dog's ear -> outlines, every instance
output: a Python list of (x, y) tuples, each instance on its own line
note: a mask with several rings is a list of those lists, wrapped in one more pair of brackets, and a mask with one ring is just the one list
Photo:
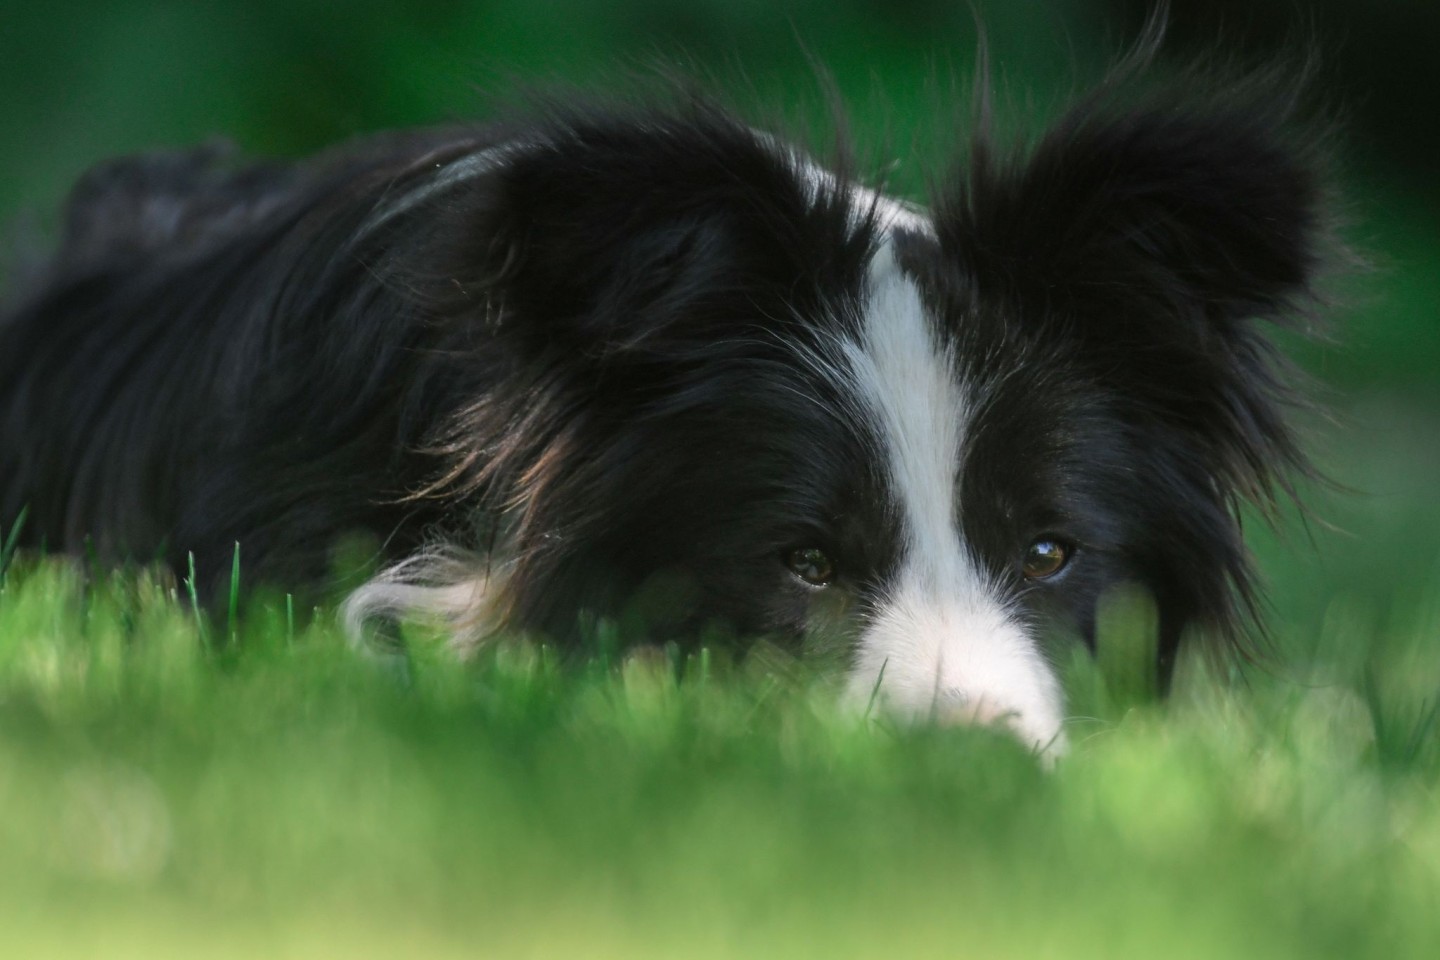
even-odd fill
[(1187, 455), (1208, 463), (1219, 495), (1266, 498), (1284, 467), (1306, 466), (1283, 416), (1289, 375), (1263, 330), (1264, 322), (1286, 323), (1313, 316), (1317, 282), (1331, 250), (1319, 137), (1297, 134), (1285, 94), (1271, 100), (1254, 85), (1209, 98), (1192, 90), (1122, 107), (1105, 93), (1066, 114), (1032, 149), (1007, 159), (997, 157), (988, 143), (977, 143), (965, 182), (937, 203), (937, 225), (943, 244), (976, 290), (1012, 307), (1017, 320), (1050, 342), (1068, 343), (1093, 375), (1123, 398), (1136, 420), (1162, 421), (1169, 435), (1188, 438)]
[(1317, 138), (1295, 129), (1289, 98), (1273, 102), (1253, 94), (1189, 102), (1182, 94), (1121, 108), (1100, 95), (1064, 115), (1028, 154), (1002, 160), (986, 141), (975, 144), (968, 179), (939, 205), (942, 236), (973, 266), (976, 277), (1000, 277), (1039, 294), (1091, 302), (1128, 299), (1135, 294), (1200, 305), (1211, 320), (1280, 316), (1308, 297), (1317, 271), (1325, 226)]
[(725, 324), (756, 321), (756, 304), (740, 307), (741, 296), (763, 301), (768, 291), (785, 296), (820, 285), (804, 282), (806, 273), (827, 269), (839, 250), (850, 249), (858, 265), (865, 247), (848, 229), (838, 196), (827, 202), (824, 187), (807, 183), (796, 158), (717, 110), (697, 107), (687, 113), (588, 118), (555, 124), (527, 144), (519, 145), (487, 184), (483, 209), (467, 221), (468, 237), (459, 245), (469, 263), (478, 268), (471, 284), (498, 301), (499, 323), (514, 322), (514, 334), (575, 357), (593, 355), (613, 359), (725, 338)]

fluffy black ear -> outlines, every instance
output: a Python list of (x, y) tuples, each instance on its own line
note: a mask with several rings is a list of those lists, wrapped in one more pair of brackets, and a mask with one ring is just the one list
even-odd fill
[(466, 262), (456, 266), (467, 287), (497, 300), (501, 321), (514, 316), (528, 335), (573, 357), (601, 350), (610, 358), (669, 349), (679, 342), (710, 343), (725, 336), (717, 325), (737, 320), (734, 298), (742, 288), (752, 297), (820, 289), (838, 251), (850, 251), (857, 277), (866, 247), (847, 221), (848, 211), (834, 187), (809, 181), (796, 156), (714, 107), (693, 103), (687, 109), (562, 117), (528, 141), (517, 145), (477, 201), (483, 205), (462, 221), (467, 234), (454, 245)]
[(968, 182), (942, 204), (941, 221), (949, 239), (979, 271), (995, 271), (1028, 292), (1093, 301), (1129, 298), (1136, 294), (1181, 306), (1201, 304), (1209, 321), (1281, 316), (1308, 299), (1320, 263), (1325, 227), (1318, 141), (1295, 131), (1288, 96), (1270, 100), (1251, 90), (1229, 97), (1161, 96), (1126, 108), (1102, 95), (1081, 104), (1059, 120), (1027, 156), (999, 160), (988, 143), (976, 143)]
[[(559, 502), (555, 487), (597, 466), (573, 452), (607, 447), (600, 433), (628, 421), (637, 404), (652, 408), (666, 390), (688, 394), (676, 404), (692, 403), (697, 391), (679, 389), (676, 371), (741, 359), (758, 371), (779, 347), (764, 332), (815, 314), (825, 298), (849, 291), (858, 296), (873, 241), (873, 210), (858, 209), (845, 189), (843, 163), (832, 180), (782, 144), (709, 104), (692, 102), (676, 107), (561, 112), (502, 147), (499, 167), (433, 211), (432, 255), (424, 258), (423, 277), (402, 276), (406, 292), (419, 291), (426, 309), (457, 333), (457, 350), (473, 352), (483, 402), (453, 414), (432, 445), (450, 464), (429, 490), (500, 492), (520, 504)], [(527, 512), (514, 539), (523, 543), (531, 526)], [(571, 442), (583, 429), (585, 445)], [(497, 388), (496, 377), (515, 381)]]
[(1264, 333), (1263, 322), (1288, 324), (1313, 318), (1319, 277), (1335, 248), (1330, 239), (1321, 137), (1303, 132), (1295, 123), (1293, 88), (1272, 77), (1207, 94), (1203, 89), (1177, 90), (1126, 103), (1109, 87), (1066, 113), (1032, 149), (1003, 158), (983, 139), (975, 144), (968, 174), (937, 206), (941, 241), (981, 292), (1013, 304), (1025, 321), (1074, 344), (1096, 373), (1131, 399), (1137, 416), (1159, 419), (1193, 438), (1224, 490), (1265, 499), (1282, 468), (1305, 465), (1281, 413), (1290, 399), (1289, 374)]

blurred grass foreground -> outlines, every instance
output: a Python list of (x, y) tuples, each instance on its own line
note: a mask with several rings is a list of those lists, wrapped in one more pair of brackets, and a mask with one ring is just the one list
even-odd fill
[[(416, 634), (403, 670), (347, 648), (330, 618), (257, 602), (236, 623), (198, 623), (185, 596), (144, 571), (113, 575), (60, 559), (0, 556), (0, 957), (315, 956), (1188, 958), (1440, 957), (1440, 321), (1439, 87), (1432, 71), (1440, 4), (1314, 0), (1305, 11), (1329, 57), (1324, 92), (1349, 107), (1351, 139), (1341, 165), (1352, 240), (1377, 266), (1348, 289), (1334, 345), (1293, 345), (1337, 416), (1314, 430), (1316, 456), (1345, 493), (1313, 493), (1318, 522), (1248, 527), (1270, 585), (1275, 658), (1263, 669), (1220, 671), (1188, 661), (1171, 700), (1155, 702), (1124, 643), (1068, 665), (1071, 753), (1050, 771), (1011, 740), (984, 730), (905, 728), (838, 710), (827, 687), (777, 656), (607, 660), (562, 670), (544, 649), (501, 644), (471, 664), (456, 664), (435, 639)], [(430, 4), (69, 0), (11, 6), (0, 23), (0, 218), (32, 223), (43, 238), (66, 187), (84, 167), (113, 154), (230, 136), (252, 152), (294, 154), (370, 129), (474, 115), (469, 85), (507, 73), (599, 85), (614, 66), (679, 48), (682, 68), (725, 76), (738, 68), (756, 99), (785, 110), (815, 85), (807, 53), (830, 66), (863, 147), (954, 139), (928, 125), (939, 73), (968, 74), (976, 29), (966, 5), (924, 0), (801, 0), (783, 10), (739, 2), (452, 0)], [(1141, 0), (1072, 0), (1054, 4), (982, 3), (997, 74), (1021, 111), (1051, 102), (1131, 37), (1149, 5)], [(1263, 56), (1284, 39), (1288, 0), (1171, 0), (1174, 45), (1211, 42), (1223, 26), (1232, 48)], [(904, 161), (890, 173), (898, 191), (918, 191), (926, 168)]]
[(1378, 638), (1351, 618), (1329, 623), (1327, 643), (1387, 652), (1303, 678), (1256, 672), (1227, 682), (1190, 660), (1170, 701), (1153, 701), (1126, 646), (1070, 665), (1072, 751), (1052, 771), (1007, 736), (980, 729), (905, 728), (838, 709), (826, 688), (777, 658), (640, 658), (561, 669), (545, 649), (501, 644), (470, 665), (454, 663), (437, 638), (413, 636), (404, 670), (349, 648), (326, 618), (298, 630), (284, 606), (252, 608), (231, 637), (204, 638), (182, 595), (142, 572), (89, 578), (73, 561), (17, 561), (0, 591), (0, 955), (18, 957), (230, 956), (937, 957), (1433, 957), (1440, 946), (1440, 760), (1432, 647), (1440, 606), (1417, 608)]

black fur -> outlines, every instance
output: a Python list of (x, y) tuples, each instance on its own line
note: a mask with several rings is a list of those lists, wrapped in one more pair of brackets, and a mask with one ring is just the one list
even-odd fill
[[(824, 376), (796, 360), (795, 343), (822, 354), (857, 321), (865, 269), (880, 239), (874, 210), (841, 187), (812, 184), (772, 142), (714, 106), (567, 113), (511, 128), (460, 128), (386, 138), (303, 162), (247, 165), (216, 149), (116, 161), (87, 175), (70, 199), (63, 242), (46, 270), (0, 314), (0, 521), (29, 506), (25, 545), (165, 561), (183, 572), (192, 553), (204, 579), (223, 581), (238, 540), (249, 576), (291, 587), (324, 583), (337, 537), (363, 530), (393, 562), (441, 539), (482, 554), (498, 543), (508, 563), (505, 621), (566, 638), (582, 612), (613, 613), (658, 581), (682, 598), (665, 615), (680, 634), (720, 620), (739, 635), (802, 635), (813, 601), (778, 560), (795, 544), (823, 543), (862, 608), (897, 563), (898, 534), (872, 441)], [(1249, 86), (1198, 98), (1162, 96), (1124, 102), (1109, 89), (1077, 105), (1030, 149), (1005, 154), (979, 137), (962, 172), (932, 198), (936, 235), (900, 230), (895, 244), (982, 398), (964, 457), (960, 517), (974, 552), (1035, 617), (1056, 615), (1089, 633), (1097, 596), (1120, 579), (1147, 584), (1163, 614), (1162, 674), (1192, 623), (1235, 636), (1256, 595), (1236, 512), (1244, 500), (1266, 500), (1305, 459), (1285, 419), (1289, 380), (1261, 326), (1309, 309), (1327, 240), (1324, 190), (1312, 143), (1293, 134), (1289, 105)], [(1061, 532), (1078, 550), (1074, 570), (1051, 586), (1021, 582), (1014, 558), (1036, 532)], [(510, 144), (492, 171), (423, 193), (453, 162), (494, 144)]]

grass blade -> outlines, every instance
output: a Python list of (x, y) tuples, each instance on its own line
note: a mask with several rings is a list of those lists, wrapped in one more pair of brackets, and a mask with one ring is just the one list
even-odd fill
[(240, 544), (237, 540), (234, 544), (228, 603), (227, 620), (227, 634), (231, 645), (238, 643), (238, 614), (240, 579)]
[(18, 546), (19, 537), (22, 531), (28, 515), (28, 505), (25, 505), (18, 513), (8, 535), (4, 538), (3, 547), (0, 547), (0, 586), (4, 583), (5, 577)]
[(198, 597), (198, 589), (194, 553), (190, 551), (187, 555), (188, 565), (188, 574), (185, 584), (190, 603), (202, 644), (208, 646), (208, 641), (205, 620)]

